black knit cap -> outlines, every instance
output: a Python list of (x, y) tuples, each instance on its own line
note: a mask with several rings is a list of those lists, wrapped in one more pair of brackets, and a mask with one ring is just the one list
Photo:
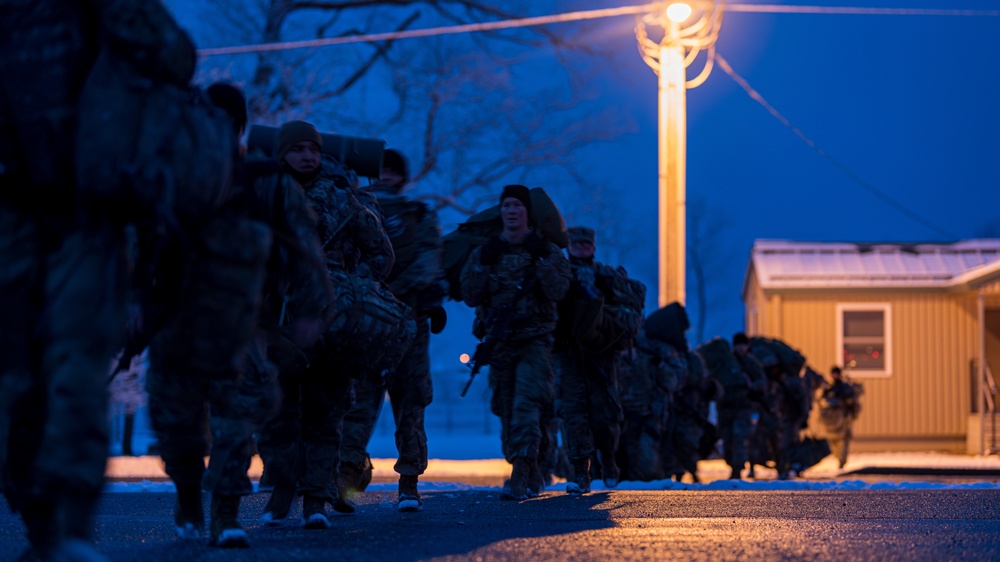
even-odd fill
[(500, 200), (501, 206), (505, 198), (512, 197), (522, 202), (526, 209), (530, 219), (532, 210), (530, 192), (526, 186), (518, 184), (512, 184), (504, 187)]
[(304, 141), (310, 141), (315, 143), (318, 147), (322, 148), (323, 142), (322, 136), (313, 125), (304, 121), (297, 120), (285, 123), (279, 129), (276, 135), (275, 146), (275, 154), (279, 159), (283, 158), (291, 149), (296, 143)]
[(234, 85), (223, 82), (218, 82), (212, 84), (205, 89), (205, 93), (212, 104), (224, 110), (234, 122), (234, 126), (237, 132), (245, 129), (248, 121), (248, 116), (245, 97), (241, 90)]
[(398, 172), (404, 179), (404, 183), (409, 183), (409, 166), (404, 156), (399, 151), (392, 149), (386, 149), (383, 154), (383, 169), (389, 169)]

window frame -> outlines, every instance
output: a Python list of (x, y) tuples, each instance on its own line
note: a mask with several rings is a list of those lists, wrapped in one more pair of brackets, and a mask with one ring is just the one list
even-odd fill
[(860, 303), (837, 303), (836, 308), (836, 323), (835, 354), (838, 364), (843, 361), (844, 355), (843, 351), (844, 343), (844, 312), (862, 312), (879, 311), (883, 313), (883, 338), (884, 366), (883, 370), (859, 369), (852, 369), (845, 365), (840, 366), (854, 378), (887, 378), (893, 375), (892, 364), (893, 355), (892, 338), (892, 323), (891, 304), (886, 302), (873, 303), (868, 301)]

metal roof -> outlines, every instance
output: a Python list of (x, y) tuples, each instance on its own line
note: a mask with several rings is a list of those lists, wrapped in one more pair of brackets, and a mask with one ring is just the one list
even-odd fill
[(744, 282), (744, 296), (751, 273), (755, 272), (759, 285), (764, 289), (804, 289), (827, 288), (831, 289), (886, 288), (928, 288), (957, 289), (970, 288), (1000, 276), (1000, 239), (974, 239), (949, 244), (855, 243), (798, 242), (779, 240), (758, 240), (754, 243)]

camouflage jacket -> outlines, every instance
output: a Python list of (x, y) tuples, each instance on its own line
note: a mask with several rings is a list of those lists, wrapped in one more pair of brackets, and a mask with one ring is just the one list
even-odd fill
[(663, 406), (669, 401), (672, 394), (678, 389), (687, 369), (686, 359), (669, 345), (649, 339), (641, 334), (636, 341), (636, 345), (630, 352), (630, 361), (619, 372), (619, 381), (623, 408), (634, 415), (647, 416), (656, 411), (662, 411), (661, 407), (654, 408), (654, 402), (660, 402)]
[(443, 250), (440, 225), (437, 214), (424, 203), (416, 201), (377, 184), (371, 191), (376, 197), (382, 212), (382, 221), (391, 242), (395, 256), (395, 263), (386, 281), (391, 292), (420, 316), (441, 305), (448, 288), (442, 264)]
[(742, 356), (734, 351), (733, 356), (740, 368), (746, 376), (747, 382), (747, 388), (752, 391), (765, 391), (766, 389), (768, 380), (762, 363), (751, 353)]
[[(512, 324), (511, 340), (526, 339), (545, 334), (550, 334), (555, 330), (558, 316), (556, 303), (566, 295), (571, 281), (571, 273), (568, 261), (556, 245), (547, 241), (549, 254), (543, 258), (535, 258), (523, 244), (506, 244), (498, 262), (494, 265), (480, 264), (482, 247), (475, 248), (471, 253), (462, 271), (460, 280), (462, 299), (470, 306), (476, 307), (476, 315), (472, 333), (481, 338), (488, 335), (494, 315), (512, 306), (515, 320)], [(535, 287), (516, 302), (512, 303), (521, 284), (531, 272), (538, 278)], [(533, 230), (528, 236), (538, 236)]]
[(268, 266), (268, 279), (265, 288), (265, 307), (262, 314), (265, 322), (274, 325), (285, 324), (297, 318), (323, 318), (330, 312), (332, 292), (317, 234), (317, 222), (303, 189), (290, 175), (283, 173), (275, 160), (250, 157), (241, 168), (239, 180), (243, 190), (237, 193), (235, 203), (248, 217), (268, 224), (272, 229), (274, 240)]
[(314, 178), (303, 185), (310, 204), (317, 217), (320, 242), (329, 269), (344, 270), (381, 281), (386, 279), (393, 267), (394, 255), (389, 238), (383, 227), (377, 211), (369, 204), (362, 203), (356, 194), (357, 180), (355, 174), (324, 154), (321, 172)]

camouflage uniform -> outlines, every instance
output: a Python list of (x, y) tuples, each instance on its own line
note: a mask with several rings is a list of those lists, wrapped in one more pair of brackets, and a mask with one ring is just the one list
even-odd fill
[(616, 458), (624, 415), (622, 410), (616, 360), (616, 348), (595, 349), (595, 339), (575, 333), (572, 325), (578, 319), (573, 310), (578, 306), (588, 309), (593, 302), (611, 304), (614, 299), (614, 284), (626, 282), (614, 268), (593, 260), (570, 257), (573, 280), (569, 295), (559, 305), (560, 325), (556, 342), (557, 387), (556, 412), (562, 423), (567, 442), (569, 458), (574, 466), (574, 473), (589, 472), (589, 460), (598, 452), (602, 477), (608, 485), (614, 486), (620, 476)]
[(718, 405), (718, 422), (719, 432), (724, 444), (724, 458), (732, 470), (731, 478), (739, 478), (742, 470), (749, 459), (749, 440), (754, 429), (752, 416), (755, 408), (760, 404), (759, 398), (756, 402), (753, 398), (762, 396), (766, 379), (761, 364), (750, 353), (742, 357), (733, 352), (733, 357), (738, 362), (738, 367), (743, 374), (744, 383), (724, 386), (725, 390), (721, 401)]
[(670, 456), (670, 405), (672, 393), (676, 391), (686, 369), (686, 362), (672, 347), (665, 343), (651, 338), (643, 331), (636, 339), (636, 346), (623, 358), (620, 383), (625, 420), (619, 455), (623, 480), (642, 481), (656, 480), (668, 477), (666, 461)]
[[(569, 264), (556, 245), (541, 239), (533, 230), (523, 244), (505, 243), (497, 262), (491, 266), (481, 263), (482, 246), (472, 251), (461, 273), (461, 293), (464, 302), (477, 308), (473, 332), (480, 339), (489, 334), (494, 316), (509, 307), (516, 321), (512, 323), (510, 337), (498, 343), (489, 359), (489, 382), (492, 393), (491, 411), (500, 418), (502, 450), (505, 458), (515, 466), (515, 471), (527, 472), (532, 465), (537, 466), (542, 434), (542, 417), (547, 406), (553, 399), (553, 371), (551, 359), (553, 336), (557, 321), (557, 301), (564, 297), (570, 285), (571, 275)], [(537, 283), (516, 302), (512, 302), (529, 274), (535, 276)], [(538, 258), (525, 244), (533, 238), (535, 243), (544, 247), (544, 256)]]
[(707, 403), (705, 396), (708, 376), (704, 362), (696, 352), (689, 350), (683, 354), (686, 359), (686, 369), (679, 388), (673, 395), (671, 414), (673, 420), (671, 426), (672, 431), (671, 444), (675, 463), (681, 468), (674, 468), (673, 474), (679, 482), (684, 472), (690, 473), (695, 482), (699, 482), (697, 474), (697, 462), (702, 459), (702, 441), (707, 427), (710, 432), (708, 439), (715, 433), (707, 420)]
[(392, 294), (408, 306), (416, 323), (416, 338), (397, 369), (384, 380), (367, 377), (356, 381), (356, 404), (344, 419), (344, 439), (341, 445), (341, 488), (361, 489), (359, 478), (365, 473), (368, 457), (365, 451), (384, 401), (384, 393), (388, 390), (396, 427), (396, 444), (399, 456), (393, 469), (402, 476), (415, 477), (423, 474), (427, 465), (427, 438), (424, 426), (424, 411), (433, 398), (429, 352), (429, 315), (440, 307), (447, 290), (441, 263), (441, 231), (436, 213), (420, 202), (415, 202), (400, 193), (402, 186), (379, 184), (362, 192), (376, 195), (382, 214), (382, 219), (393, 246), (396, 261), (386, 281)]
[(844, 468), (848, 456), (850, 442), (853, 437), (853, 424), (860, 410), (857, 386), (842, 379), (827, 384), (822, 393), (821, 419), (824, 425), (826, 436), (833, 454), (837, 459), (839, 468)]
[[(192, 362), (188, 352), (193, 342), (186, 342), (187, 324), (170, 321), (151, 346), (151, 368), (147, 385), (150, 396), (150, 413), (167, 473), (180, 489), (202, 485), (214, 495), (239, 496), (251, 493), (252, 487), (247, 472), (252, 452), (251, 437), (256, 428), (276, 413), (280, 396), (277, 368), (267, 359), (270, 354), (287, 369), (288, 358), (281, 355), (280, 350), (295, 358), (305, 352), (295, 349), (282, 327), (291, 319), (322, 318), (329, 305), (330, 289), (320, 257), (313, 216), (300, 186), (273, 163), (253, 162), (242, 168), (263, 168), (243, 177), (238, 193), (229, 204), (229, 212), (268, 224), (273, 231), (275, 240), (268, 261), (266, 282), (262, 288), (263, 303), (252, 343), (232, 365), (206, 371), (203, 362)], [(202, 458), (208, 450), (203, 426), (206, 412), (210, 413), (211, 457), (206, 472)], [(201, 322), (219, 321), (215, 318), (201, 318)], [(230, 330), (231, 326), (217, 326), (221, 330)]]
[[(23, 518), (32, 548), (42, 557), (62, 548), (67, 540), (88, 540), (93, 532), (92, 515), (102, 487), (108, 446), (106, 387), (109, 361), (123, 344), (127, 284), (124, 229), (105, 209), (81, 208), (76, 201), (73, 135), (80, 88), (96, 57), (97, 20), (104, 2), (85, 3), (62, 0), (0, 2), (0, 264), (0, 425), (0, 463), (6, 500)], [(156, 44), (164, 27), (153, 21), (145, 38)], [(146, 64), (157, 71), (163, 62), (154, 48)], [(129, 8), (163, 10), (159, 3), (135, 2)], [(183, 38), (191, 66), (180, 71), (193, 71), (193, 45)], [(179, 29), (164, 11), (165, 23)]]
[[(336, 486), (330, 486), (336, 474), (343, 429), (343, 420), (354, 401), (353, 378), (362, 373), (347, 372), (329, 348), (328, 341), (319, 345), (309, 368), (298, 374), (282, 374), (283, 401), (279, 414), (259, 430), (259, 451), (278, 489), (279, 483), (298, 482), (298, 493), (314, 500), (337, 502)], [(328, 272), (350, 272), (381, 280), (390, 273), (394, 260), (392, 248), (377, 213), (360, 201), (355, 192), (357, 185), (356, 175), (324, 154), (321, 167), (313, 177), (297, 177), (304, 187), (309, 204), (317, 219), (317, 231)]]

